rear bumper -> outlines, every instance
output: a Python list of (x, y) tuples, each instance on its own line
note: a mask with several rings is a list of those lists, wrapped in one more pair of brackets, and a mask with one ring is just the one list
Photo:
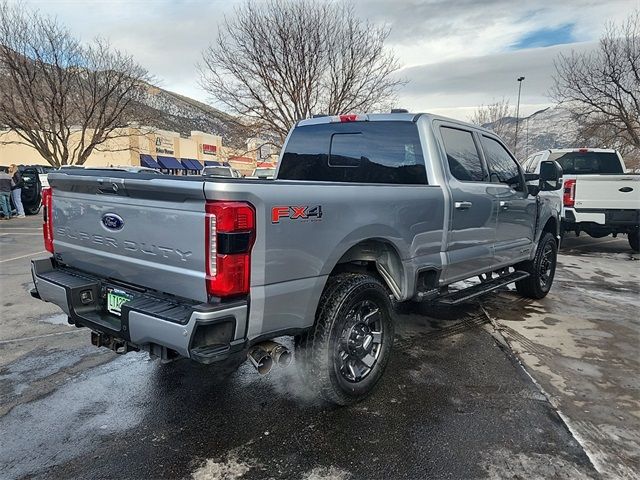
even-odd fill
[[(248, 311), (248, 301), (241, 300), (220, 304), (200, 304), (175, 297), (138, 289), (127, 290), (134, 298), (122, 305), (121, 317), (106, 312), (106, 289), (114, 284), (108, 280), (56, 265), (52, 258), (32, 261), (32, 274), (35, 286), (32, 295), (45, 301), (56, 304), (68, 315), (70, 322), (78, 326), (85, 326), (98, 333), (124, 341), (128, 345), (153, 351), (156, 346), (165, 347), (185, 357), (204, 363), (210, 363), (222, 360), (245, 349)], [(119, 289), (127, 289), (121, 285), (115, 285)]]
[(609, 229), (613, 232), (625, 232), (640, 227), (640, 209), (586, 209), (564, 208), (563, 221), (565, 224), (565, 229), (572, 230), (577, 226), (598, 227), (604, 227)]

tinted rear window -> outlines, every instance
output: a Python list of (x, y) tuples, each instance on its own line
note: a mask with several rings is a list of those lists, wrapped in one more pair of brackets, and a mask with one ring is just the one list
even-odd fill
[(620, 174), (624, 173), (618, 157), (615, 153), (597, 152), (570, 152), (568, 153), (550, 153), (549, 160), (557, 160), (563, 169), (563, 173), (572, 175), (587, 174)]
[(322, 124), (299, 127), (294, 130), (286, 146), (278, 176), (279, 179), (345, 182), (400, 184), (426, 184), (427, 180), (424, 160), (416, 124), (412, 122), (354, 122)]

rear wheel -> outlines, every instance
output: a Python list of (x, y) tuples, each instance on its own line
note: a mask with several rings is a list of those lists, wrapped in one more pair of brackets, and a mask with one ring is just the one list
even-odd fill
[(315, 326), (298, 340), (299, 358), (303, 363), (306, 379), (315, 390), (328, 401), (342, 405), (347, 405), (360, 401), (370, 394), (384, 372), (390, 356), (394, 332), (389, 294), (385, 286), (375, 277), (365, 274), (343, 273), (330, 278), (318, 306)]
[(628, 233), (628, 241), (630, 246), (635, 252), (639, 252), (640, 250), (640, 232), (639, 230), (635, 230), (633, 231)]
[(549, 291), (553, 282), (556, 268), (557, 256), (557, 245), (556, 240), (551, 232), (545, 232), (540, 240), (534, 259), (517, 265), (517, 269), (529, 272), (530, 276), (520, 281), (516, 282), (516, 288), (519, 294), (527, 298), (540, 299), (545, 297)]
[(34, 215), (38, 214), (41, 208), (41, 206), (40, 201), (38, 204), (30, 207), (26, 207), (25, 209), (25, 213), (29, 215)]

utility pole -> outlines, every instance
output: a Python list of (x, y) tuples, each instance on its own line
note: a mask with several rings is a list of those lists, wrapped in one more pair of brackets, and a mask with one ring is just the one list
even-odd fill
[(518, 95), (517, 105), (516, 118), (516, 124), (514, 144), (514, 153), (517, 158), (517, 146), (518, 138), (519, 116), (519, 110), (521, 94), (522, 82), (526, 78), (523, 76), (519, 76), (517, 80), (519, 84)]

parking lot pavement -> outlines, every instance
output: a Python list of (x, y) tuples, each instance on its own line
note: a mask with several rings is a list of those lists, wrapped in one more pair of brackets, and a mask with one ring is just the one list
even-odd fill
[[(42, 254), (38, 218), (0, 223), (0, 280), (2, 288), (0, 332), (0, 478), (188, 478), (356, 478), (586, 478), (599, 476), (581, 445), (508, 348), (501, 347), (482, 308), (476, 303), (459, 309), (424, 310), (424, 306), (399, 316), (398, 334), (392, 359), (379, 388), (369, 399), (351, 408), (339, 408), (319, 402), (305, 388), (293, 366), (260, 378), (247, 364), (228, 376), (208, 368), (183, 361), (166, 364), (150, 361), (142, 354), (117, 355), (90, 346), (87, 330), (67, 326), (56, 307), (31, 299), (28, 259)], [(526, 317), (530, 326), (540, 326), (535, 310), (544, 309), (565, 322), (582, 322), (584, 309), (577, 297), (568, 303), (562, 292), (576, 289), (595, 302), (605, 295), (602, 282), (576, 274), (564, 256), (556, 291), (540, 305), (521, 303), (509, 292), (481, 300), (486, 311), (499, 322), (507, 339), (520, 317)], [(615, 396), (614, 383), (626, 376), (622, 368), (636, 368), (621, 346), (615, 364), (585, 369), (591, 358), (583, 355), (581, 364), (567, 364), (565, 385), (580, 393), (597, 391), (596, 386), (578, 390), (582, 377)], [(616, 304), (617, 321), (609, 321), (620, 333), (631, 308)], [(574, 341), (576, 349), (601, 337), (576, 324), (584, 339)], [(632, 397), (620, 410), (627, 421), (639, 412)], [(560, 402), (561, 411), (571, 426), (580, 420), (572, 409)], [(608, 417), (613, 408), (612, 400), (599, 423), (614, 424)], [(529, 369), (555, 403), (552, 389), (539, 380), (537, 372)], [(547, 346), (563, 353), (552, 337)], [(579, 256), (576, 261), (582, 269), (588, 260)], [(633, 344), (633, 337), (614, 341)], [(598, 351), (602, 364), (607, 355)], [(616, 303), (609, 295), (606, 304)], [(585, 403), (579, 409), (593, 408)]]
[(625, 237), (615, 239), (608, 237), (596, 240), (586, 236), (566, 238), (559, 259), (559, 267), (552, 292), (540, 302), (522, 300), (513, 294), (503, 294), (487, 303), (487, 309), (497, 322), (499, 329), (527, 370), (541, 386), (575, 435), (579, 439), (593, 463), (605, 478), (638, 478), (640, 471), (640, 317), (640, 256), (631, 252)]

